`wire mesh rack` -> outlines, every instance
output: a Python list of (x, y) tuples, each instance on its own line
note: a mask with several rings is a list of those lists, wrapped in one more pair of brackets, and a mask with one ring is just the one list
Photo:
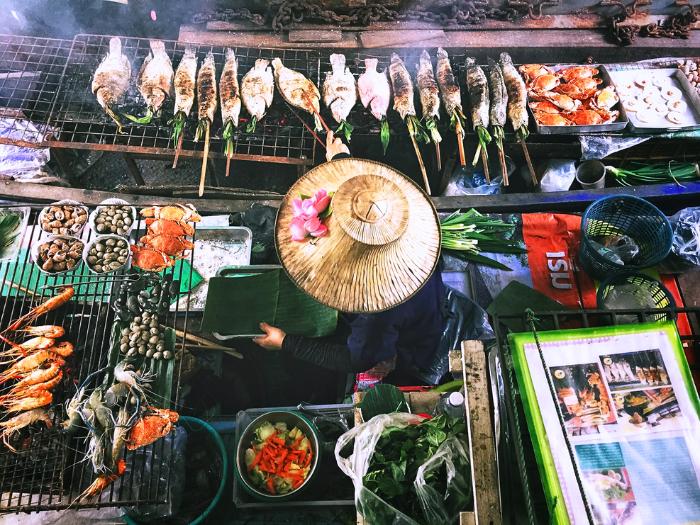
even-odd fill
[[(175, 149), (167, 123), (173, 111), (173, 101), (170, 97), (164, 105), (161, 117), (146, 125), (128, 124), (120, 135), (115, 125), (103, 112), (91, 91), (92, 75), (109, 48), (110, 36), (81, 34), (74, 38), (50, 123), (58, 129), (58, 136), (52, 146), (127, 152), (148, 155), (173, 155)], [(253, 133), (246, 133), (244, 117), (234, 135), (235, 144), (234, 159), (305, 165), (313, 164), (314, 138), (290, 110), (277, 91), (272, 105)], [(286, 66), (303, 73), (318, 84), (318, 53), (313, 50), (275, 50), (271, 49), (232, 47), (239, 61), (239, 80), (254, 64), (256, 59), (279, 57)], [(184, 44), (173, 41), (163, 41), (175, 69), (179, 63), (187, 46), (193, 48), (200, 62), (210, 51), (214, 55), (218, 79), (224, 64), (225, 48), (207, 45)], [(121, 36), (123, 52), (132, 63), (132, 78), (150, 51), (148, 39)], [(181, 155), (189, 157), (202, 157), (203, 144), (192, 141), (197, 118), (195, 106), (188, 119)], [(145, 113), (145, 105), (133, 80), (118, 112), (139, 115)], [(218, 110), (212, 129), (211, 157), (223, 157), (222, 124)], [(311, 117), (305, 115), (307, 122), (311, 125)]]
[[(509, 505), (504, 508), (504, 523), (528, 523), (532, 525), (552, 522), (547, 505), (538, 469), (512, 362), (508, 339), (510, 331), (529, 331), (526, 314), (512, 315), (493, 315), (492, 322), (497, 343), (492, 350), (492, 360), (498, 363), (496, 377), (492, 376), (496, 401), (499, 405), (500, 432), (499, 463), (501, 489), (509, 494)], [(692, 371), (698, 381), (700, 349), (700, 307), (659, 310), (571, 310), (535, 312), (539, 331), (607, 326), (636, 322), (640, 323), (653, 321), (660, 311), (665, 312), (675, 318), (684, 317), (691, 329), (691, 334), (681, 334), (681, 340)], [(551, 393), (556, 404), (556, 393)], [(524, 516), (519, 509), (527, 510)]]
[[(42, 272), (31, 258), (32, 246), (45, 240), (48, 235), (37, 225), (38, 207), (33, 207), (29, 224), (21, 235), (21, 248), (13, 260), (0, 263), (0, 291), (3, 303), (0, 309), (0, 329), (5, 329), (11, 321), (54, 295), (56, 285), (72, 285), (76, 291), (74, 297), (64, 305), (40, 318), (37, 324), (56, 324), (65, 327), (64, 339), (75, 344), (74, 354), (67, 358), (62, 382), (54, 389), (50, 412), (53, 423), (50, 428), (38, 424), (23, 431), (15, 454), (0, 445), (0, 512), (25, 512), (68, 508), (122, 506), (166, 503), (170, 492), (170, 477), (173, 440), (165, 438), (134, 452), (125, 451), (126, 474), (95, 499), (76, 502), (81, 492), (96, 479), (87, 453), (86, 430), (82, 428), (72, 435), (62, 431), (60, 423), (66, 419), (66, 403), (75, 393), (80, 385), (87, 385), (87, 395), (101, 380), (101, 372), (112, 358), (111, 332), (116, 319), (113, 307), (125, 275), (125, 270), (101, 276), (89, 273), (84, 262), (71, 272), (51, 275)], [(167, 326), (179, 326), (184, 334), (176, 340), (176, 350), (182, 348), (187, 329), (188, 308), (179, 301), (160, 320)], [(161, 406), (170, 402), (178, 406), (180, 361), (173, 362), (172, 400), (154, 399)], [(184, 273), (182, 264), (168, 270), (174, 281), (181, 282), (181, 291), (192, 287), (191, 275)], [(87, 227), (80, 238), (85, 244), (94, 237)], [(140, 221), (132, 232), (132, 238), (144, 234)], [(98, 370), (97, 380), (86, 383), (86, 378)], [(194, 256), (191, 252), (190, 264)]]
[(45, 144), (47, 136), (51, 131), (47, 125), (50, 113), (67, 60), (71, 44), (69, 40), (52, 39), (26, 36), (0, 35), (0, 134), (0, 143), (37, 147)]

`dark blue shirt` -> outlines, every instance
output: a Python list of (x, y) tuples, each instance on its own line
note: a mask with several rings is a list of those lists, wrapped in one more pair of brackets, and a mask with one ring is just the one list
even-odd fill
[(442, 309), (445, 296), (445, 290), (440, 271), (436, 270), (422, 288), (409, 300), (385, 312), (370, 314), (347, 315), (350, 333), (347, 339), (353, 371), (366, 371), (381, 362), (397, 357), (396, 369), (407, 371), (415, 368), (424, 369), (430, 365), (438, 348), (443, 329), (443, 314)]

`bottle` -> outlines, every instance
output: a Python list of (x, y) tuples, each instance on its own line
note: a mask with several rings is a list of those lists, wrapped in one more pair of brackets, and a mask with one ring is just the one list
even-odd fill
[(457, 418), (465, 418), (465, 400), (464, 395), (460, 392), (453, 392), (442, 395), (435, 409), (437, 413), (443, 413), (450, 417)]

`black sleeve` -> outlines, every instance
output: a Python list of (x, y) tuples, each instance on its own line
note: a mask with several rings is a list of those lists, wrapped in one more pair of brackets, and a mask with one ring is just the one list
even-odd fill
[(343, 152), (336, 154), (331, 160), (343, 159), (344, 158), (349, 158), (352, 156), (348, 153)]
[(289, 353), (296, 358), (330, 370), (347, 373), (352, 372), (351, 356), (350, 349), (345, 345), (330, 342), (320, 338), (310, 338), (289, 334), (283, 339), (282, 350)]

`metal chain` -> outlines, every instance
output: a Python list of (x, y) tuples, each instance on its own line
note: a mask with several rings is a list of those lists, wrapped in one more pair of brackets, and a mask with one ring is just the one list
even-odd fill
[(700, 18), (700, 12), (697, 8), (691, 7), (686, 11), (672, 16), (662, 21), (641, 26), (633, 24), (622, 24), (627, 18), (636, 14), (638, 0), (634, 1), (629, 7), (624, 5), (620, 0), (605, 0), (599, 5), (604, 6), (614, 6), (619, 8), (619, 13), (608, 17), (608, 31), (611, 39), (621, 46), (627, 46), (632, 44), (636, 36), (644, 37), (659, 38), (685, 39), (689, 38), (692, 26)]

